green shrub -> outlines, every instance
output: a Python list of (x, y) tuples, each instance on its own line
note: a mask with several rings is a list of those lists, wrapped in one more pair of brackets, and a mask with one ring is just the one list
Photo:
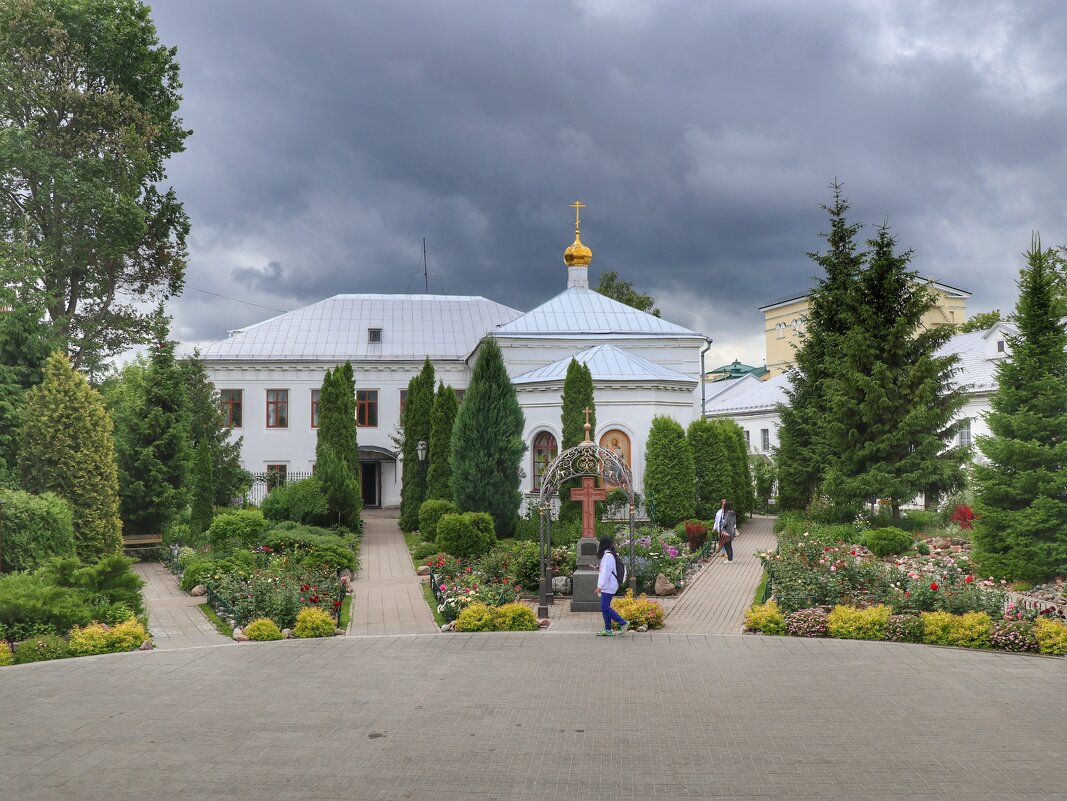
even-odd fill
[(314, 568), (323, 568), (333, 570), (346, 568), (354, 572), (358, 569), (358, 561), (352, 548), (358, 540), (340, 536), (329, 530), (317, 527), (281, 524), (268, 532), (264, 538), (264, 544), (270, 547), (278, 554), (292, 554), (295, 562)]
[(436, 543), (439, 550), (461, 558), (471, 559), (479, 557), (488, 552), (496, 542), (492, 527), (492, 518), (486, 513), (468, 512), (461, 514), (444, 514), (438, 522)]
[(530, 541), (539, 542), (540, 538), (540, 519), (536, 514), (531, 517), (518, 517), (516, 522), (514, 537), (516, 541)]
[(75, 556), (74, 532), (71, 509), (65, 500), (49, 492), (37, 495), (15, 490), (0, 492), (0, 498), (6, 502), (0, 507), (0, 531), (3, 537), (2, 550), (2, 569), (9, 572), (35, 570), (49, 560), (56, 557), (71, 557)]
[(66, 658), (72, 655), (66, 641), (60, 636), (50, 634), (37, 636), (23, 641), (16, 644), (13, 655), (15, 664), (22, 664)]
[(315, 475), (306, 479), (276, 487), (267, 494), (260, 507), (265, 519), (272, 521), (291, 521), (302, 524), (321, 525), (328, 522), (328, 504), (319, 482)]
[(143, 625), (133, 617), (114, 626), (106, 627), (102, 624), (95, 623), (83, 628), (75, 627), (70, 633), (68, 646), (71, 653), (78, 656), (125, 652), (137, 649), (144, 642), (149, 639), (148, 634)]
[(899, 642), (918, 643), (923, 642), (924, 622), (921, 616), (910, 614), (891, 615), (887, 621), (884, 639), (890, 642)]
[(267, 523), (261, 511), (253, 509), (237, 509), (217, 515), (212, 522), (207, 534), (208, 540), (216, 551), (224, 552), (236, 548), (249, 548), (259, 545), (267, 528)]
[(539, 590), (540, 568), (540, 551), (538, 543), (526, 541), (514, 543), (510, 550), (509, 570), (512, 577), (521, 585), (524, 590), (532, 592)]
[(532, 631), (539, 629), (539, 622), (533, 611), (522, 603), (508, 603), (492, 609), (492, 618), (496, 630), (505, 631)]
[(84, 591), (94, 605), (124, 604), (137, 615), (145, 613), (141, 593), (144, 582), (132, 569), (133, 560), (120, 554), (114, 554), (103, 557), (95, 563), (83, 566), (73, 557), (52, 560), (38, 572), (58, 586), (78, 589)]
[(885, 634), (886, 626), (892, 610), (888, 607), (880, 605), (872, 606), (862, 609), (838, 604), (829, 614), (827, 620), (828, 635), (833, 638), (860, 640), (882, 640)]
[(955, 616), (950, 613), (941, 611), (922, 612), (923, 626), (923, 642), (929, 644), (954, 645), (954, 636)]
[(696, 483), (693, 455), (686, 441), (686, 433), (680, 424), (672, 418), (664, 416), (655, 416), (652, 422), (645, 449), (644, 492), (655, 523), (667, 527), (672, 527), (680, 521), (694, 516), (696, 504)]
[(437, 554), (437, 548), (435, 542), (424, 542), (416, 545), (412, 552), (412, 556), (415, 561), (421, 561), (432, 555)]
[(1038, 645), (1039, 653), (1049, 655), (1062, 655), (1067, 654), (1067, 625), (1049, 618), (1039, 618), (1034, 622), (1033, 633)]
[(35, 634), (52, 633), (65, 633), (76, 625), (85, 625), (92, 620), (92, 609), (85, 595), (74, 588), (57, 586), (46, 577), (39, 574), (16, 574), (0, 577), (0, 636), (5, 639), (23, 639)]
[(912, 510), (905, 513), (901, 522), (901, 527), (908, 531), (918, 531), (925, 532), (937, 527), (940, 523), (940, 515), (937, 511)]
[(632, 590), (627, 590), (625, 595), (615, 597), (612, 602), (612, 608), (635, 629), (643, 625), (651, 629), (658, 629), (663, 627), (665, 622), (665, 613), (661, 604), (643, 595), (635, 598)]
[(298, 638), (313, 638), (334, 636), (336, 627), (334, 619), (325, 611), (316, 607), (303, 608), (297, 616), (295, 625), (292, 631), (293, 635)]
[(769, 635), (785, 635), (785, 624), (784, 617), (776, 602), (772, 600), (764, 604), (751, 606), (746, 613), (744, 624), (746, 630), (762, 632)]
[(893, 554), (901, 554), (913, 546), (913, 540), (910, 534), (898, 528), (887, 527), (870, 530), (863, 538), (863, 544), (876, 555), (881, 557)]
[(0, 667), (7, 666), (14, 664), (14, 656), (7, 642), (0, 639)]
[(180, 548), (176, 557), (176, 562), (179, 568), (183, 570), (193, 561), (198, 557), (198, 553), (192, 547), (184, 546)]
[(969, 612), (962, 615), (956, 616), (953, 624), (952, 633), (953, 645), (960, 647), (973, 648), (991, 648), (990, 638), (992, 627), (991, 617), (986, 612)]
[(462, 632), (486, 632), (496, 630), (492, 611), (485, 603), (472, 603), (465, 607), (458, 616), (455, 625), (455, 630)]
[[(284, 639), (281, 631), (275, 622), (268, 618), (260, 618), (251, 622), (243, 628), (244, 633), (251, 641), (272, 641)], [(333, 633), (332, 624), (330, 633)]]
[(418, 512), (418, 520), (420, 535), (425, 542), (436, 542), (438, 521), (445, 514), (458, 514), (459, 510), (451, 500), (439, 499), (431, 499), (423, 502), (420, 506)]
[(195, 560), (187, 566), (179, 583), (179, 587), (184, 591), (189, 592), (198, 585), (206, 584), (210, 580), (217, 580), (234, 573), (246, 573), (251, 571), (231, 559), (216, 559), (205, 557)]

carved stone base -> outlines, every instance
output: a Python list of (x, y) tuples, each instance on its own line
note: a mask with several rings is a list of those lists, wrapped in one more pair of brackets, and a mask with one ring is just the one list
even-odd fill
[(595, 592), (598, 579), (598, 571), (582, 569), (577, 569), (572, 576), (572, 589), (573, 593), (570, 608), (571, 612), (600, 612), (600, 598)]

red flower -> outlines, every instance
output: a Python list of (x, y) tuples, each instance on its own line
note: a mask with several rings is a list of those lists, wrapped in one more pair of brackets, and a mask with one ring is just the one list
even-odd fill
[(965, 578), (965, 583), (971, 583), (973, 580), (973, 575), (967, 575)]
[(824, 551), (828, 552), (829, 551), (831, 550), (830, 547), (824, 547)]
[(910, 592), (905, 590), (904, 592), (904, 596), (906, 597), (910, 597)]
[(939, 586), (936, 582), (931, 582), (930, 587), (930, 589), (934, 591), (938, 590)]
[(850, 554), (854, 556), (857, 555), (857, 551), (854, 549), (850, 551)]
[(335, 600), (333, 603), (333, 607), (336, 609), (340, 607), (341, 606), (341, 602)]
[(471, 567), (467, 567), (465, 570), (466, 573), (471, 573), (472, 568)]

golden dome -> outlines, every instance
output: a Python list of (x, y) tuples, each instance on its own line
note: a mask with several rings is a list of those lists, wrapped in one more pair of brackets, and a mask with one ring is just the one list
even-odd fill
[(575, 240), (564, 252), (564, 261), (567, 266), (587, 266), (591, 263), (592, 255), (591, 249), (584, 245), (580, 239), (580, 209), (585, 206), (579, 200), (570, 205), (575, 208), (576, 212), (575, 231)]

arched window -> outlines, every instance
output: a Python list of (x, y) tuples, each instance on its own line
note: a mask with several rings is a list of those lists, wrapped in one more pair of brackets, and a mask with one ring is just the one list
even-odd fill
[(801, 321), (798, 319), (794, 319), (792, 322), (792, 326), (794, 335), (799, 335), (801, 328)]
[(776, 324), (777, 339), (785, 338), (785, 334), (786, 324), (783, 322), (780, 322)]
[(538, 492), (541, 488), (541, 483), (543, 475), (548, 466), (558, 454), (558, 447), (556, 438), (550, 432), (542, 431), (535, 437), (532, 450), (533, 462), (533, 490)]
[[(604, 433), (600, 438), (600, 446), (614, 453), (623, 463), (632, 468), (630, 439), (625, 433), (617, 429), (613, 429)], [(604, 486), (618, 486), (610, 482), (604, 481)]]

